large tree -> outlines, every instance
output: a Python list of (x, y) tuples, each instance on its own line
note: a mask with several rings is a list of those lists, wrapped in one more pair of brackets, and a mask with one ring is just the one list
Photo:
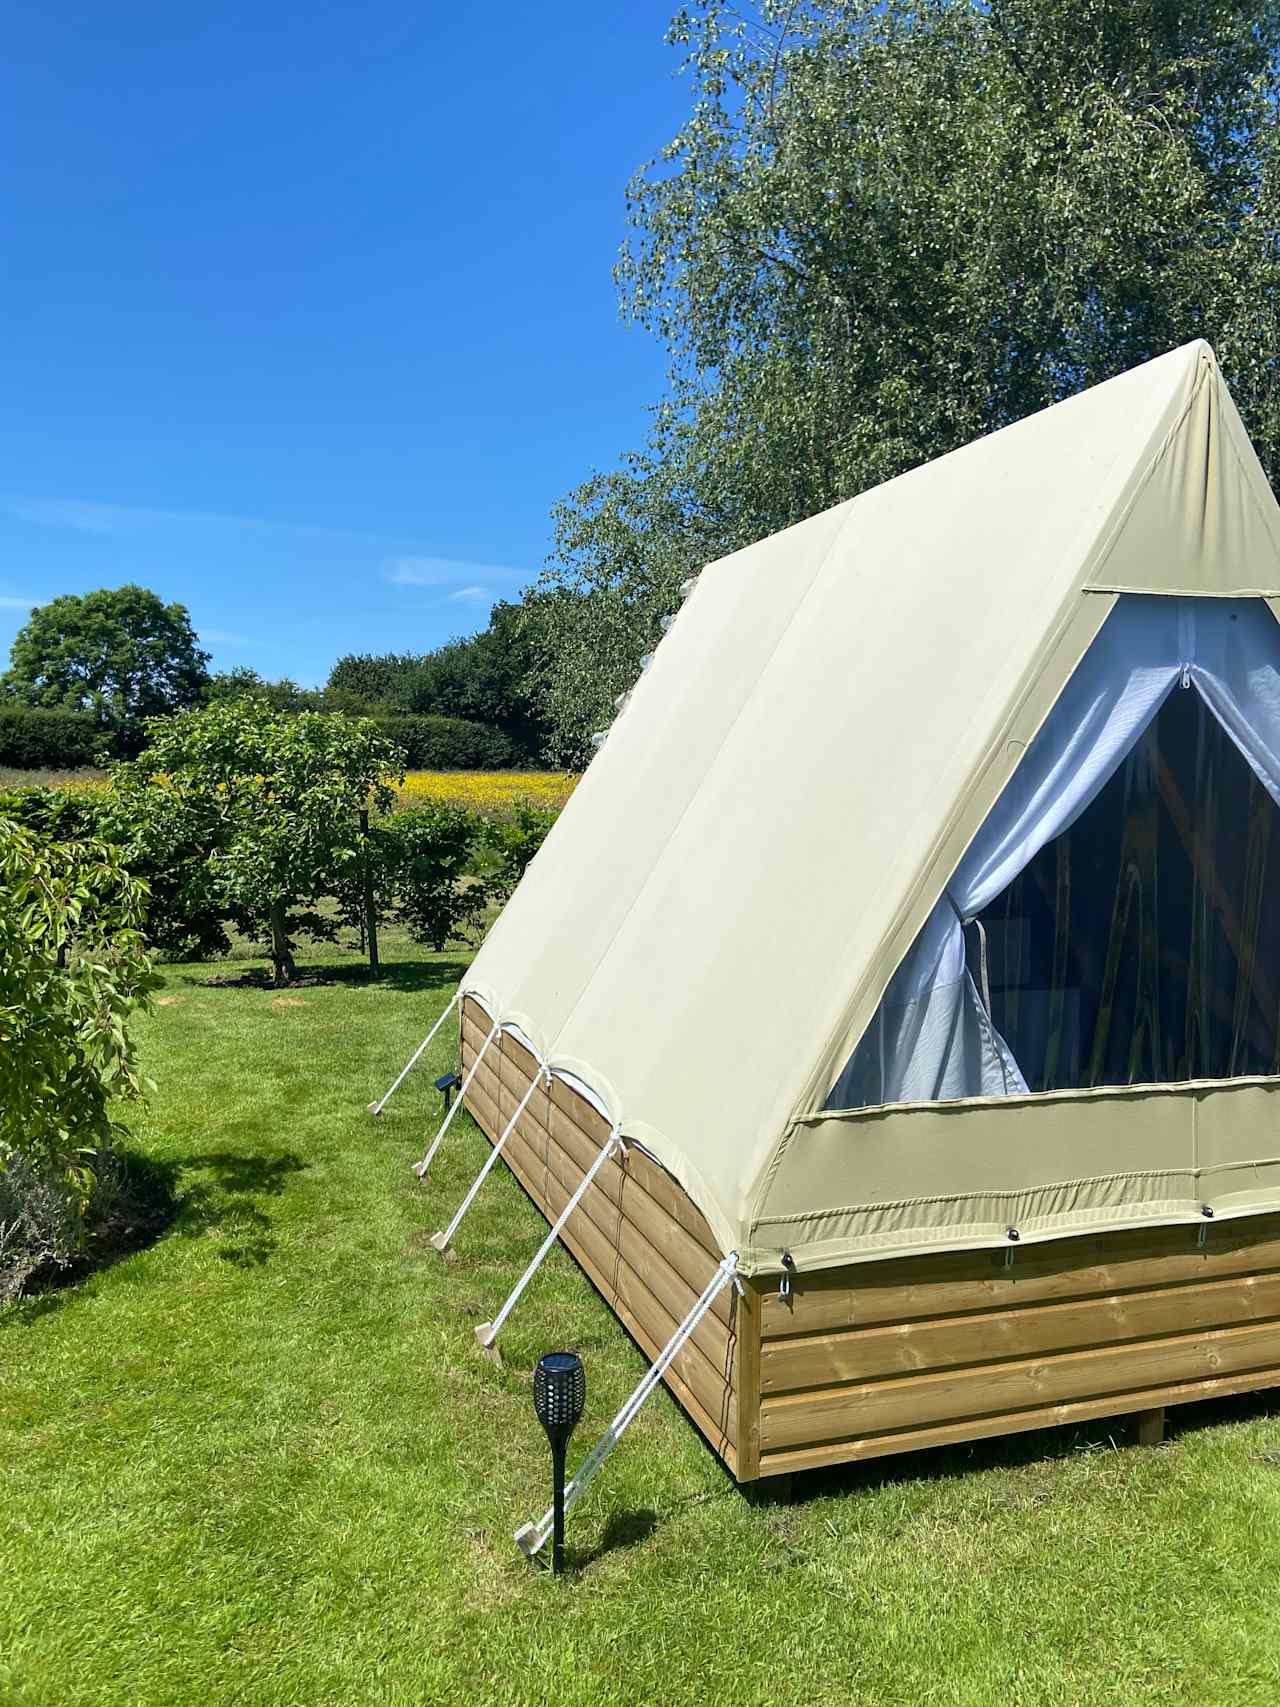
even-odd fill
[(64, 595), (34, 609), (13, 643), (10, 670), (2, 680), (7, 695), (34, 706), (88, 711), (127, 744), (136, 738), (144, 719), (195, 704), (205, 687), (208, 654), (200, 648), (185, 605), (165, 604), (148, 589), (130, 584), (80, 595)]
[(544, 688), (560, 757), (581, 758), (587, 733), (606, 722), (684, 577), (709, 560), (1199, 335), (1212, 340), (1270, 476), (1280, 474), (1280, 181), (1276, 70), (1280, 8), (1265, 0), (765, 0), (754, 17), (722, 3), (675, 19), (670, 38), (687, 53), (691, 117), (628, 191), (633, 235), (617, 271), (625, 310), (667, 344), (672, 378), (644, 451), (579, 488), (558, 509), (556, 555), (530, 613), (552, 644)]

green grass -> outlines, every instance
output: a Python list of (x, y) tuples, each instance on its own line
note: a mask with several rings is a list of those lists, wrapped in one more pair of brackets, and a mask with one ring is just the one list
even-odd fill
[(439, 1106), (429, 1078), (452, 1064), (446, 1038), (376, 1124), (363, 1111), (424, 1033), (461, 971), (457, 956), (419, 958), (391, 937), (384, 981), (362, 982), (352, 956), (325, 951), (336, 980), (287, 995), (211, 983), (241, 968), (169, 968), (161, 1004), (143, 1026), (146, 1065), (160, 1088), (136, 1126), (137, 1146), (171, 1175), (183, 1207), (166, 1238), (76, 1286), (26, 1301), (0, 1320), (0, 1701), (7, 1707), (311, 1707), (473, 1702), (824, 1704), (1273, 1702), (1280, 1698), (1280, 1423), (1262, 1398), (1179, 1411), (1167, 1448), (1133, 1449), (1124, 1424), (1044, 1433), (799, 1480), (792, 1504), (755, 1505), (736, 1489), (665, 1392), (652, 1401), (569, 1524), (576, 1574), (558, 1581), (518, 1556), (510, 1532), (545, 1505), (549, 1460), (530, 1407), (529, 1369), (540, 1350), (566, 1343), (583, 1351), (590, 1383), (588, 1416), (573, 1449), (582, 1453), (639, 1376), (643, 1362), (564, 1252), (555, 1252), (509, 1323), (501, 1369), (479, 1355), (470, 1329), (494, 1310), (540, 1236), (543, 1224), (504, 1169), (491, 1176), (448, 1268), (424, 1243), (464, 1191), (485, 1150), (469, 1121), (452, 1130), (427, 1189), (410, 1176)]

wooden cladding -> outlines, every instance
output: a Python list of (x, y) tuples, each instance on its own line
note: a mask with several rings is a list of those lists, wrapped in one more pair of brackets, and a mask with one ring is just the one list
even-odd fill
[[(739, 1480), (1093, 1418), (1156, 1411), (1168, 1404), (1280, 1384), (1280, 1214), (1210, 1224), (1111, 1232), (1019, 1247), (1008, 1265), (1005, 1251), (967, 1251), (864, 1263), (796, 1277), (790, 1299), (779, 1298), (777, 1281), (758, 1279), (722, 1293), (666, 1374), (667, 1385)], [(634, 1145), (604, 1165), (563, 1232), (563, 1241), (648, 1357), (656, 1358), (709, 1279), (722, 1254), (704, 1217), (673, 1178)], [(609, 1137), (609, 1124), (585, 1098), (558, 1079), (534, 1092), (503, 1152), (511, 1169), (548, 1220), (558, 1215)], [(468, 1107), (492, 1143), (502, 1132), (537, 1071), (533, 1055), (505, 1032), (488, 1048), (467, 1094)], [(468, 1000), (462, 1014), (463, 1062), (469, 1068), (490, 1029), (484, 1011)]]
[(762, 1474), (1132, 1411), (1280, 1382), (1280, 1217), (1268, 1215), (1210, 1227), (1201, 1246), (1197, 1227), (1160, 1228), (1060, 1240), (1019, 1250), (1007, 1267), (1004, 1252), (965, 1252), (868, 1264), (798, 1278), (789, 1303), (770, 1293), (761, 1300), (760, 1459)]
[[(563, 1231), (562, 1240), (646, 1355), (656, 1359), (711, 1277), (722, 1257), (708, 1224), (683, 1191), (656, 1163), (633, 1146), (603, 1166)], [(558, 1215), (609, 1137), (609, 1124), (582, 1096), (558, 1079), (535, 1091), (503, 1149), (504, 1160), (548, 1221)], [(736, 1375), (739, 1314), (734, 1291), (722, 1293), (671, 1365), (665, 1380), (716, 1452), (736, 1471), (738, 1422)], [(499, 1138), (536, 1073), (536, 1060), (519, 1042), (504, 1032), (486, 1051), (467, 1093), (467, 1107), (491, 1143)], [(463, 1004), (462, 1053), (464, 1068), (472, 1065), (491, 1024), (474, 1002)]]

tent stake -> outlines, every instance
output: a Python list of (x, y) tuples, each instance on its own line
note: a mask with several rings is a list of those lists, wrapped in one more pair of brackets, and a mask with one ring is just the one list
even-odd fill
[(387, 1102), (415, 1065), (434, 1038), (451, 1012), (461, 999), (461, 990), (458, 989), (424, 1040), (419, 1046), (381, 1099), (367, 1105), (367, 1111), (374, 1116), (380, 1116)]
[[(581, 1496), (665, 1372), (727, 1284), (735, 1278), (738, 1257), (735, 1251), (723, 1259), (694, 1305), (594, 1447), (584, 1460), (565, 1490), (563, 1510), (566, 1514)], [(515, 1533), (515, 1540), (526, 1557), (533, 1557), (545, 1543), (551, 1532), (554, 1516), (554, 1506), (536, 1523), (528, 1523)]]
[(443, 1254), (449, 1250), (454, 1236), (488, 1174), (496, 1162), (518, 1121), (539, 1085), (543, 1083), (550, 1086), (550, 1070), (542, 1066), (534, 1077), (496, 1143), (491, 1149), (478, 1174), (449, 1224), (444, 1230), (433, 1235), (430, 1240), (431, 1245)]
[(490, 1045), (500, 1030), (500, 1022), (495, 1020), (463, 1081), (457, 1096), (449, 1108), (435, 1137), (421, 1161), (414, 1165), (413, 1170), (420, 1180), (424, 1178), (452, 1120), (465, 1099), (466, 1092)]
[(475, 1330), (476, 1337), (485, 1352), (490, 1351), (503, 1325), (574, 1210), (585, 1194), (598, 1172), (616, 1148), (625, 1149), (618, 1127), (615, 1123), (606, 1142), (577, 1186), (560, 1215), (551, 1227), (534, 1258), (519, 1280), (494, 1320), (480, 1324)]

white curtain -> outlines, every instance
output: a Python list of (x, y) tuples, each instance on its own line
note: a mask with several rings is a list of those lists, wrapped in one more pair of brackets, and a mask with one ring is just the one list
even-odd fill
[(831, 1109), (1025, 1092), (1028, 1087), (1007, 1045), (992, 1025), (966, 966), (964, 926), (1008, 887), (1041, 848), (1068, 829), (1109, 781), (1177, 684), (1196, 688), (1278, 805), (1280, 801), (1280, 625), (1262, 600), (1204, 600), (1123, 595), (1045, 722), (891, 982), (873, 1021), (832, 1089), (826, 1105)]

